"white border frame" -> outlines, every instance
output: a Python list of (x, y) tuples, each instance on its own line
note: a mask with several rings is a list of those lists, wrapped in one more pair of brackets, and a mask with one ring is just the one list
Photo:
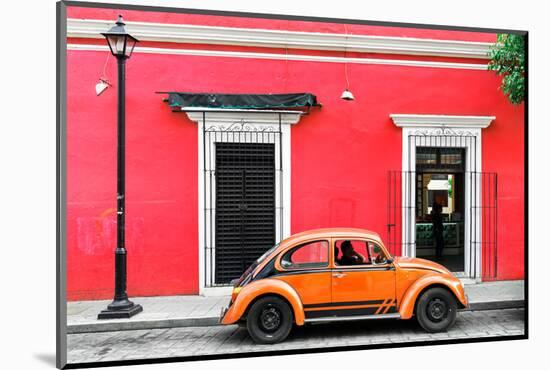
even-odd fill
[[(482, 172), (482, 129), (487, 128), (495, 118), (495, 116), (463, 116), (441, 115), (395, 114), (389, 114), (395, 125), (402, 128), (402, 172), (415, 171), (411, 166), (416, 163), (416, 143), (411, 147), (412, 142), (408, 137), (417, 134), (429, 136), (451, 134), (476, 138), (473, 145), (471, 140), (458, 141), (449, 147), (460, 147), (466, 149), (465, 168), (466, 173), (473, 171), (470, 165), (475, 162), (475, 172)], [(416, 250), (412, 247), (415, 243), (415, 232), (410, 232), (412, 240), (407, 241), (407, 230), (414, 230), (415, 226), (416, 202), (411, 202), (412, 206), (409, 210), (409, 225), (405, 224), (406, 215), (403, 211), (402, 220), (402, 238), (403, 246), (402, 255), (410, 257), (416, 257)], [(473, 278), (468, 273), (470, 269), (470, 248), (465, 247), (470, 245), (471, 237), (469, 228), (470, 220), (469, 212), (465, 212), (464, 259), (465, 257), (464, 273), (456, 273), (459, 277)], [(477, 220), (475, 240), (482, 240), (482, 229), (481, 224), (482, 220), (479, 207), (481, 203), (481, 187), (480, 178), (473, 176), (477, 183), (475, 196), (478, 213), (475, 218)], [(481, 282), (481, 270), (482, 252), (479, 242), (476, 246), (476, 282)], [(415, 181), (402, 181), (402, 199), (404, 200), (407, 194), (415, 194)], [(471, 194), (465, 191), (465, 204), (471, 204)], [(465, 182), (465, 189), (470, 188), (470, 178), (466, 175)], [(444, 146), (436, 142), (435, 147)], [(475, 152), (475, 158), (471, 157)], [(429, 146), (434, 146), (432, 142)]]
[[(231, 293), (231, 287), (209, 287), (205, 277), (211, 275), (209, 271), (204, 270), (211, 265), (209, 256), (205, 255), (205, 236), (207, 232), (205, 222), (205, 208), (204, 149), (204, 136), (203, 115), (204, 111), (206, 129), (217, 127), (228, 127), (236, 124), (250, 126), (258, 129), (265, 128), (279, 129), (279, 114), (281, 118), (282, 152), (278, 151), (280, 146), (276, 145), (275, 161), (277, 166), (282, 154), (282, 171), (275, 172), (283, 176), (282, 183), (283, 205), (282, 226), (280, 222), (280, 210), (277, 208), (276, 219), (276, 242), (280, 241), (281, 230), (283, 239), (290, 235), (291, 197), (291, 125), (298, 123), (303, 112), (297, 111), (265, 111), (242, 109), (219, 109), (197, 108), (181, 109), (186, 112), (189, 119), (198, 124), (198, 216), (199, 294), (204, 296), (227, 295)], [(276, 204), (280, 204), (280, 178), (275, 178), (276, 186)], [(215, 240), (213, 236), (209, 242), (215, 252)], [(211, 151), (206, 155), (216, 156)], [(214, 144), (209, 146), (214, 150)], [(214, 192), (211, 199), (215, 199)], [(207, 191), (211, 188), (206, 186)], [(213, 253), (212, 258), (216, 258)]]

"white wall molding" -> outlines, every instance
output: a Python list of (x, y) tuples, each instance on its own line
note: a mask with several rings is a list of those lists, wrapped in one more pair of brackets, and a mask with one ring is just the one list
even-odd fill
[[(488, 59), (488, 53), (491, 43), (463, 41), (363, 35), (308, 32), (246, 28), (224, 27), (142, 22), (126, 22), (128, 31), (140, 40), (147, 41), (204, 44), (270, 47), (296, 49), (346, 51), (373, 53), (452, 57)], [(78, 19), (68, 18), (67, 23), (67, 37), (88, 38), (103, 38), (100, 34), (111, 28), (114, 20)]]
[(182, 108), (187, 114), (189, 119), (197, 123), (202, 123), (203, 115), (202, 111), (207, 111), (207, 122), (208, 126), (219, 125), (226, 125), (221, 128), (226, 130), (233, 125), (237, 125), (240, 130), (253, 130), (261, 125), (268, 127), (272, 127), (268, 125), (276, 125), (278, 129), (279, 117), (280, 113), (281, 119), (281, 124), (286, 125), (297, 124), (303, 112), (299, 111), (295, 111), (291, 112), (287, 111), (281, 113), (273, 111), (265, 114), (264, 111), (256, 111), (248, 109), (229, 109), (209, 111), (203, 108), (194, 109)]
[(468, 116), (446, 115), (406, 114), (389, 114), (396, 126), (403, 128), (472, 128), (478, 128), (480, 129), (488, 127), (495, 118), (495, 116)]
[[(234, 52), (213, 50), (181, 49), (142, 47), (138, 45), (134, 48), (134, 53), (144, 53), (177, 55), (216, 57), (251, 58), (259, 59), (286, 60), (312, 62), (322, 62), (379, 65), (389, 65), (415, 67), (442, 68), (477, 70), (487, 70), (487, 64), (475, 63), (438, 62), (410, 60), (369, 58), (354, 58), (334, 57), (307, 55), (251, 52)], [(91, 51), (109, 51), (108, 45), (76, 44), (67, 44), (68, 50)]]

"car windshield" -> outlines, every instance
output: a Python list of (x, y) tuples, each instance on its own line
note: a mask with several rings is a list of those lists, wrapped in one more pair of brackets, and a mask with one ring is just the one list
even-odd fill
[(256, 260), (256, 264), (259, 264), (265, 260), (279, 245), (279, 243), (277, 243), (263, 254)]

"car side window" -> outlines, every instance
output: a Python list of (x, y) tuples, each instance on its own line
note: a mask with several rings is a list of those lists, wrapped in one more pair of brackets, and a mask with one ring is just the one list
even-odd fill
[(368, 247), (367, 241), (363, 240), (353, 240), (349, 239), (347, 240), (337, 240), (335, 243), (335, 265), (341, 266), (364, 265), (368, 265), (372, 264), (372, 263)]
[(372, 259), (373, 264), (383, 264), (387, 263), (387, 257), (381, 247), (377, 244), (373, 242), (369, 241), (368, 243), (369, 253)]
[(325, 240), (321, 240), (319, 241), (315, 241), (302, 244), (286, 252), (281, 259), (281, 266), (286, 269), (307, 268), (315, 268), (328, 266), (328, 259), (329, 243)]

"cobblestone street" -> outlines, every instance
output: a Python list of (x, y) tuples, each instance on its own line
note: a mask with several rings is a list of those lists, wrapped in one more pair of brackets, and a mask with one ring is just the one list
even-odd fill
[(415, 320), (402, 321), (398, 320), (381, 320), (333, 323), (294, 328), (287, 340), (275, 345), (259, 345), (254, 343), (248, 335), (246, 329), (235, 325), (227, 326), (187, 327), (167, 329), (137, 330), (95, 333), (74, 334), (68, 335), (68, 363), (74, 363), (125, 360), (182, 356), (190, 356), (229, 353), (240, 353), (260, 351), (271, 351), (306, 348), (324, 348), (332, 346), (346, 346), (469, 338), (515, 335), (524, 334), (524, 309), (507, 309), (503, 310), (460, 312), (454, 326), (447, 333), (428, 334), (420, 328)]

